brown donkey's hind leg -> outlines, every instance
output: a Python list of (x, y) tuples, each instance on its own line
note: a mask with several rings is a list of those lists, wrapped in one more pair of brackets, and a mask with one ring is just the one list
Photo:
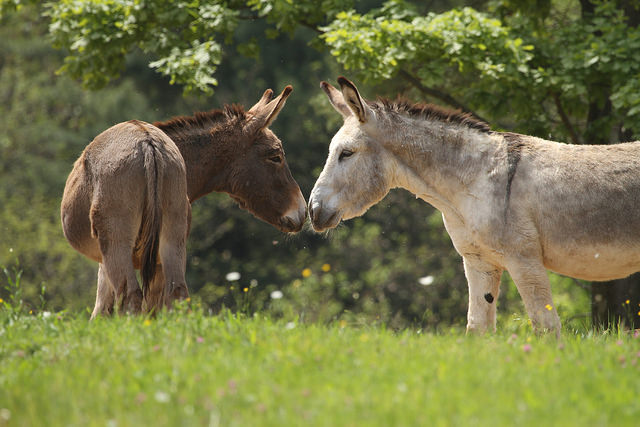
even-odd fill
[[(102, 209), (95, 205), (92, 209), (91, 221), (94, 232), (97, 236), (102, 257), (101, 270), (103, 267), (115, 296), (115, 305), (117, 310), (135, 314), (141, 312), (142, 292), (138, 283), (132, 259), (132, 253), (139, 226), (133, 224), (139, 224), (138, 218), (129, 218), (116, 208), (109, 210)], [(99, 213), (107, 211), (109, 216)]]
[(113, 313), (115, 298), (115, 290), (113, 286), (109, 281), (104, 267), (100, 262), (98, 272), (98, 276), (96, 300), (93, 312), (92, 311), (91, 319), (95, 318), (99, 315), (109, 315)]
[(165, 281), (162, 267), (159, 263), (156, 267), (156, 271), (152, 281), (149, 285), (144, 296), (143, 305), (142, 307), (143, 311), (151, 313), (156, 313), (165, 306)]
[(189, 296), (186, 284), (185, 275), (185, 261), (186, 253), (183, 247), (172, 245), (165, 242), (161, 242), (160, 251), (160, 257), (163, 263), (162, 265), (158, 265), (155, 276), (144, 296), (144, 300), (143, 307), (145, 312), (156, 312), (160, 310), (164, 307), (171, 308), (173, 301), (177, 299), (185, 299)]
[(165, 216), (162, 227), (159, 254), (165, 279), (165, 303), (169, 308), (175, 300), (185, 299), (189, 297), (185, 276), (186, 262), (186, 241), (188, 232), (190, 217), (190, 205), (186, 197), (181, 200), (167, 200), (165, 204)]
[(128, 246), (117, 246), (113, 250), (103, 256), (103, 263), (110, 282), (114, 284), (115, 304), (120, 313), (124, 312), (128, 313), (137, 314), (141, 312), (142, 296), (142, 292), (139, 286), (131, 258), (132, 247)]
[(166, 204), (163, 213), (163, 220), (160, 234), (159, 257), (160, 263), (157, 267), (155, 276), (148, 288), (144, 297), (144, 311), (149, 312), (157, 312), (164, 307), (171, 308), (173, 301), (188, 298), (188, 291), (185, 278), (186, 260), (186, 241), (188, 230), (190, 207), (186, 198), (182, 201), (172, 201)]
[(189, 297), (188, 291), (185, 278), (185, 259), (186, 255), (183, 247), (166, 245), (160, 247), (160, 254), (162, 261), (162, 265), (165, 278), (165, 302), (168, 307), (171, 307), (173, 301), (185, 299)]

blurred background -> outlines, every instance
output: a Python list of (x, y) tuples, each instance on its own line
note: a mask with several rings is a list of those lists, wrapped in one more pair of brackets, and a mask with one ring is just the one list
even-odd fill
[[(342, 123), (318, 86), (321, 79), (334, 83), (339, 74), (351, 78), (366, 98), (403, 96), (417, 102), (429, 102), (469, 111), (489, 122), (494, 130), (508, 130), (571, 143), (603, 143), (636, 139), (640, 131), (640, 46), (638, 1), (334, 1), (251, 1), (237, 2), (196, 1), (188, 2), (62, 2), (53, 3), (2, 1), (0, 28), (0, 249), (0, 296), (6, 297), (19, 276), (23, 298), (36, 309), (91, 311), (95, 297), (97, 265), (74, 251), (61, 234), (59, 207), (65, 180), (80, 152), (98, 133), (118, 122), (134, 119), (150, 122), (238, 103), (250, 108), (268, 87), (280, 92), (289, 83), (295, 90), (272, 128), (283, 142), (290, 168), (307, 199), (325, 160), (330, 139)], [(193, 222), (188, 246), (187, 281), (192, 296), (215, 314), (224, 308), (249, 314), (259, 311), (307, 322), (380, 323), (392, 328), (413, 327), (435, 329), (466, 324), (467, 290), (460, 256), (455, 252), (438, 211), (403, 190), (395, 190), (362, 217), (347, 222), (327, 234), (317, 235), (308, 228), (296, 235), (285, 235), (238, 208), (226, 194), (211, 194), (193, 204)], [(620, 289), (615, 295), (590, 284), (551, 274), (554, 299), (564, 324), (577, 329), (608, 320), (621, 309), (628, 322), (636, 315), (640, 287), (637, 280), (602, 289)], [(170, 50), (209, 37), (213, 75), (180, 75), (187, 51)], [(526, 320), (519, 295), (505, 272), (498, 305), (500, 323)], [(128, 4), (139, 25), (125, 36), (117, 34), (126, 25), (113, 4)], [(207, 6), (230, 10), (229, 21), (208, 25), (225, 13), (191, 13)], [(215, 77), (216, 87), (205, 78)]]

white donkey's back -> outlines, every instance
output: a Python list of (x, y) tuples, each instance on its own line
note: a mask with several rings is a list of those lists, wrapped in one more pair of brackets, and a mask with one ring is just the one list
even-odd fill
[(520, 158), (512, 178), (510, 199), (508, 205), (507, 228), (516, 234), (521, 223), (529, 223), (534, 226), (541, 249), (544, 265), (550, 270), (573, 277), (589, 280), (607, 280), (624, 277), (640, 269), (640, 142), (607, 145), (572, 145), (542, 140), (535, 137), (510, 135), (510, 145), (516, 139)]

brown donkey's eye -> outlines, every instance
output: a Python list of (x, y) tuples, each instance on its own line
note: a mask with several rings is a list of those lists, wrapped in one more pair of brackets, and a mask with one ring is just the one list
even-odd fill
[(339, 156), (339, 161), (344, 160), (342, 159), (347, 158), (353, 155), (353, 151), (344, 149), (346, 150), (344, 150), (342, 151)]
[(282, 160), (281, 156), (277, 155), (276, 156), (272, 156), (268, 158), (268, 160), (274, 163), (278, 164), (282, 162)]

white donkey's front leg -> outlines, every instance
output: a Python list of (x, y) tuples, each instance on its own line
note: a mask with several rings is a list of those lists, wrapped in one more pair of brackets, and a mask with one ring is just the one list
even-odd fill
[(496, 328), (496, 307), (499, 293), (500, 279), (502, 274), (502, 270), (488, 264), (477, 261), (470, 261), (467, 257), (463, 257), (465, 273), (468, 282), (469, 292), (469, 300), (467, 332), (482, 333), (489, 331), (495, 332)]
[(559, 336), (561, 325), (560, 320), (555, 307), (553, 304), (549, 279), (545, 268), (537, 259), (518, 259), (509, 261), (507, 268), (523, 300), (527, 312), (534, 328), (537, 332), (554, 331)]

